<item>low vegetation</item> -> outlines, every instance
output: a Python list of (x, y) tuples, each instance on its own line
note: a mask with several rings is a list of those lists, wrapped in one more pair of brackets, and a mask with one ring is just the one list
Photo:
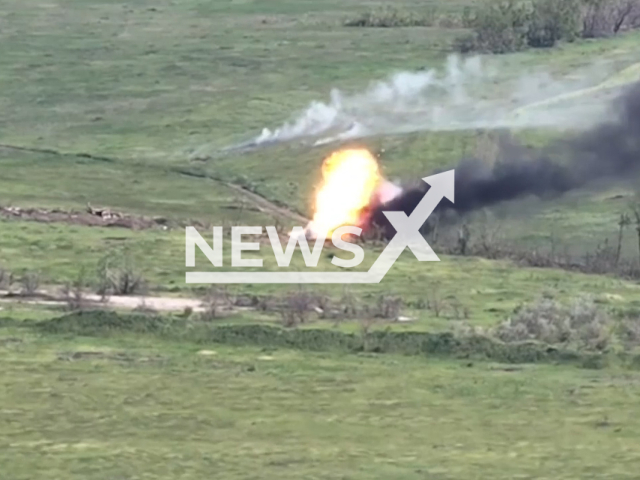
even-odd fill
[(425, 26), (427, 27), (434, 26), (437, 20), (437, 10), (433, 7), (420, 14), (390, 6), (386, 6), (381, 8), (368, 11), (345, 21), (344, 25), (350, 27), (377, 27), (381, 28)]
[(34, 271), (27, 271), (20, 277), (19, 281), (21, 289), (20, 288), (20, 293), (25, 296), (32, 296), (37, 293), (41, 283), (41, 277), (39, 273)]
[(344, 21), (344, 26), (353, 27), (387, 28), (402, 27), (429, 27), (443, 29), (461, 29), (469, 26), (469, 20), (468, 16), (471, 10), (467, 8), (462, 12), (443, 11), (438, 8), (433, 6), (412, 10), (390, 6), (386, 6), (370, 10), (350, 18)]
[[(617, 232), (612, 243), (606, 237), (592, 250), (579, 254), (571, 252), (566, 243), (552, 241), (549, 245), (537, 247), (519, 244), (511, 240), (505, 239), (501, 232), (500, 225), (484, 225), (480, 223), (470, 225), (463, 221), (460, 225), (451, 227), (434, 222), (428, 235), (439, 250), (451, 255), (476, 256), (492, 259), (509, 259), (518, 265), (528, 267), (560, 269), (598, 275), (607, 274), (627, 279), (635, 280), (640, 279), (640, 249), (636, 255), (622, 255), (623, 244), (630, 233), (640, 242), (640, 220), (637, 204), (635, 200), (628, 210), (611, 219), (611, 230)], [(628, 227), (634, 225), (633, 231)], [(630, 211), (635, 213), (632, 218)]]
[(117, 295), (128, 295), (145, 292), (147, 284), (145, 279), (137, 269), (131, 255), (126, 252), (118, 251), (114, 251), (109, 253), (101, 259), (98, 265), (97, 276), (97, 293), (105, 297), (112, 294)]
[(590, 38), (614, 35), (624, 30), (640, 27), (640, 2), (636, 0), (534, 0), (530, 2), (521, 2), (517, 0), (490, 0), (476, 9), (469, 15), (467, 23), (474, 33), (459, 38), (454, 45), (457, 50), (464, 53), (474, 51), (495, 53), (499, 54), (523, 50), (528, 47), (537, 48), (546, 48), (555, 46), (558, 41), (571, 42), (578, 38)]
[[(185, 479), (314, 478), (384, 479), (539, 478), (635, 477), (639, 455), (640, 293), (634, 280), (640, 279), (636, 229), (640, 222), (633, 209), (584, 191), (585, 202), (549, 201), (522, 221), (505, 216), (505, 236), (461, 218), (438, 228), (439, 241), (429, 240), (444, 261), (426, 266), (406, 251), (379, 285), (298, 288), (258, 285), (211, 289), (184, 284), (184, 225), (278, 225), (283, 232), (307, 214), (322, 156), (339, 145), (313, 148), (298, 142), (231, 152), (222, 149), (278, 125), (313, 101), (326, 101), (331, 87), (344, 92), (344, 114), (359, 109), (348, 97), (393, 72), (440, 69), (458, 34), (470, 34), (453, 44), (458, 51), (503, 53), (615, 35), (611, 41), (579, 41), (560, 49), (491, 59), (499, 74), (483, 94), (491, 102), (529, 66), (563, 76), (604, 57), (621, 66), (637, 60), (638, 26), (637, 0), (611, 0), (398, 2), (359, 15), (355, 2), (137, 0), (125, 3), (90, 0), (39, 3), (10, 0), (2, 4), (0, 35), (0, 102), (8, 120), (0, 123), (0, 232), (0, 290), (9, 292), (0, 305), (0, 461), (3, 480)], [(389, 178), (416, 179), (470, 155), (479, 132), (426, 132), (367, 139)], [(164, 296), (185, 295), (203, 300), (172, 316), (154, 310), (145, 293)], [(142, 296), (129, 314), (106, 311), (93, 294)], [(527, 145), (542, 145), (561, 132), (518, 132)], [(537, 249), (554, 222), (563, 224), (557, 245)], [(480, 156), (490, 163), (500, 154), (490, 138)], [(366, 265), (383, 247), (381, 242), (366, 243)], [(64, 305), (35, 305), (31, 300), (51, 301), (55, 291)], [(563, 251), (567, 243), (581, 247), (571, 256)], [(603, 239), (597, 250), (585, 237)], [(332, 269), (325, 254), (318, 269)], [(302, 268), (297, 254), (291, 269)]]
[[(211, 323), (201, 321), (202, 317), (183, 316), (123, 315), (110, 312), (84, 311), (36, 324), (36, 328), (51, 333), (72, 333), (76, 335), (110, 335), (116, 332), (150, 333), (202, 343), (210, 342), (299, 348), (317, 350), (371, 351), (381, 353), (419, 354), (482, 358), (513, 363), (560, 360), (582, 361), (595, 355), (628, 352), (633, 355), (640, 346), (640, 321), (638, 316), (613, 312), (599, 306), (590, 297), (580, 297), (566, 303), (547, 298), (519, 307), (509, 318), (493, 327), (471, 327), (462, 320), (453, 323), (450, 331), (435, 333), (390, 329), (391, 321), (370, 315), (361, 317), (359, 333), (349, 333), (338, 329), (314, 328), (290, 328), (310, 320), (310, 306), (312, 302), (308, 296), (296, 295), (287, 297), (287, 304), (279, 309), (284, 319), (292, 318), (292, 322), (284, 321), (285, 329), (271, 325), (245, 324), (233, 322)], [(630, 357), (632, 364), (640, 358)], [(301, 307), (303, 299), (309, 300)], [(208, 316), (204, 319), (218, 318)]]
[(87, 307), (87, 303), (85, 293), (86, 289), (89, 287), (89, 283), (86, 278), (84, 270), (81, 271), (75, 280), (71, 282), (66, 282), (62, 290), (62, 294), (66, 303), (68, 310), (73, 311), (78, 311)]

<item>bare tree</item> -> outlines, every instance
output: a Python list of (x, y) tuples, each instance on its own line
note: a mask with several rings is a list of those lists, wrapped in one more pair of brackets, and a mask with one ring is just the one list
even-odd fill
[(636, 230), (638, 238), (638, 253), (640, 257), (640, 205), (634, 205), (632, 208), (634, 214)]
[(614, 34), (619, 32), (621, 28), (625, 25), (628, 20), (639, 14), (640, 6), (640, 2), (637, 0), (619, 0), (618, 2), (614, 2), (613, 11), (613, 30)]
[(86, 277), (84, 269), (81, 269), (76, 278), (73, 282), (68, 282), (63, 286), (62, 293), (69, 310), (74, 311), (85, 309), (86, 300), (84, 294), (84, 289), (87, 285)]
[(583, 23), (583, 37), (590, 38), (616, 34), (625, 27), (629, 27), (633, 28), (640, 20), (640, 0), (584, 0)]
[(630, 224), (631, 220), (626, 213), (621, 213), (618, 223), (619, 228), (618, 233), (616, 252), (615, 259), (615, 264), (617, 268), (620, 260), (621, 254), (622, 244), (624, 232), (624, 228)]

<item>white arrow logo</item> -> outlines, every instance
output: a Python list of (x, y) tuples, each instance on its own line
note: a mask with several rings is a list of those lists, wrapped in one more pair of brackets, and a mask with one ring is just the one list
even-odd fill
[(454, 169), (422, 179), (431, 187), (409, 216), (399, 211), (383, 212), (397, 232), (372, 266), (367, 272), (186, 272), (186, 283), (226, 283), (311, 284), (334, 284), (379, 283), (388, 272), (405, 248), (409, 248), (419, 261), (436, 261), (440, 260), (428, 243), (420, 233), (420, 229), (444, 197), (454, 203)]

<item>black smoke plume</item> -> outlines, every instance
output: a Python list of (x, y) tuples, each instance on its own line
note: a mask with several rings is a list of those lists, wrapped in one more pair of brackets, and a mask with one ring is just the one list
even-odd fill
[[(560, 195), (570, 190), (584, 186), (595, 181), (619, 178), (628, 178), (638, 174), (640, 170), (640, 82), (628, 89), (615, 100), (616, 117), (614, 121), (602, 124), (570, 140), (559, 141), (541, 151), (532, 151), (509, 140), (501, 140), (498, 160), (492, 165), (477, 159), (464, 159), (455, 168), (455, 205), (443, 198), (437, 211), (451, 210), (461, 214), (501, 202), (531, 195), (542, 197)], [(371, 219), (388, 237), (396, 233), (381, 212), (398, 210), (410, 214), (429, 188), (423, 181), (420, 186), (406, 190), (397, 198), (374, 210)]]

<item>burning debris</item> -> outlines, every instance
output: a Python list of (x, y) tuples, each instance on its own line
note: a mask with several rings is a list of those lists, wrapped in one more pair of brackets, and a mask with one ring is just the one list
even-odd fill
[(314, 212), (313, 219), (307, 226), (304, 233), (307, 238), (316, 238), (321, 235), (329, 238), (334, 230), (343, 225), (352, 225), (365, 229), (369, 223), (368, 213), (372, 207), (386, 203), (401, 192), (400, 188), (385, 180), (381, 174), (377, 160), (374, 155), (364, 148), (340, 150), (332, 154), (323, 162), (322, 169), (323, 180), (315, 197)]

